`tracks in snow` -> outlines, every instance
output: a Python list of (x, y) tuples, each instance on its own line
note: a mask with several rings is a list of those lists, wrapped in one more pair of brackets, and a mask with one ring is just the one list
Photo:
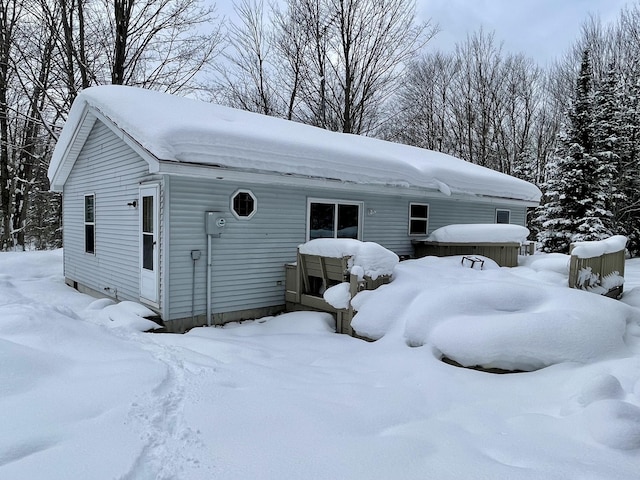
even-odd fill
[(131, 406), (129, 420), (144, 441), (144, 446), (127, 473), (122, 476), (119, 480), (164, 480), (186, 478), (185, 471), (199, 468), (199, 462), (193, 453), (202, 446), (197, 432), (188, 426), (184, 418), (185, 393), (193, 377), (193, 372), (189, 371), (176, 348), (158, 343), (144, 334), (142, 347), (165, 366), (166, 373), (161, 382), (150, 392)]

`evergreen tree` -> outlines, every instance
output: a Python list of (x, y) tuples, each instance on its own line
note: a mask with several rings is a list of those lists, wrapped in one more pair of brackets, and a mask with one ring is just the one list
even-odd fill
[(619, 134), (617, 141), (619, 155), (617, 159), (617, 175), (615, 181), (615, 204), (613, 208), (614, 224), (617, 232), (626, 235), (629, 240), (627, 247), (632, 254), (640, 253), (640, 74), (636, 72), (623, 90), (619, 92)]
[(548, 180), (543, 186), (545, 193), (545, 202), (540, 208), (539, 220), (543, 230), (538, 237), (544, 251), (558, 251), (568, 253), (571, 241), (600, 240), (612, 234), (609, 227), (611, 214), (607, 209), (606, 196), (603, 186), (607, 179), (607, 169), (597, 154), (595, 137), (593, 76), (589, 51), (585, 50), (576, 84), (575, 99), (568, 115), (568, 123), (564, 132), (560, 135), (557, 156), (549, 163)]

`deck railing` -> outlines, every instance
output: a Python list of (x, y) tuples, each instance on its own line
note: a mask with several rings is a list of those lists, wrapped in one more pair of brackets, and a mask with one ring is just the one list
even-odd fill
[[(605, 252), (600, 255), (587, 258), (572, 253), (570, 261), (569, 282), (569, 287), (585, 290), (615, 298), (620, 297), (623, 291), (625, 262), (625, 249), (623, 249), (613, 252)], [(576, 244), (571, 244), (571, 252), (574, 251)]]
[(350, 256), (338, 258), (298, 253), (296, 264), (286, 265), (286, 301), (288, 310), (307, 309), (323, 311), (334, 314), (336, 318), (336, 332), (351, 335), (355, 335), (351, 326), (351, 321), (356, 312), (352, 308), (350, 301), (348, 307), (343, 309), (333, 307), (322, 297), (322, 292), (328, 288), (339, 283), (349, 283), (349, 293), (351, 299), (361, 290), (372, 290), (390, 281), (390, 275), (379, 276), (375, 280), (367, 276), (361, 279), (349, 272), (348, 264)]

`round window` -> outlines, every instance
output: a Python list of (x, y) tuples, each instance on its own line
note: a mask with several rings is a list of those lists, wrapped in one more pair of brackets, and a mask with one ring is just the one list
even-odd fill
[(247, 190), (237, 190), (232, 197), (232, 210), (235, 216), (240, 219), (249, 219), (254, 215), (257, 209), (257, 200), (251, 191)]

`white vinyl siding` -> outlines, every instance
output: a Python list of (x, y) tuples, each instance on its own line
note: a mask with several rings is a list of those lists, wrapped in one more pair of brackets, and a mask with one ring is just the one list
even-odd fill
[[(284, 264), (296, 261), (297, 247), (308, 239), (307, 223), (309, 202), (331, 198), (329, 190), (282, 187), (250, 184), (246, 185), (177, 176), (173, 176), (167, 184), (170, 188), (169, 231), (167, 240), (170, 244), (168, 267), (171, 273), (167, 292), (170, 311), (167, 320), (191, 317), (192, 281), (194, 263), (190, 252), (196, 250), (202, 252), (201, 258), (195, 261), (195, 314), (202, 315), (206, 310), (206, 296), (207, 238), (204, 227), (205, 211), (214, 211), (227, 222), (219, 238), (212, 238), (212, 314), (284, 305)], [(409, 202), (422, 203), (418, 198), (408, 200), (406, 196), (387, 196), (341, 192), (339, 201), (329, 199), (329, 203), (347, 203), (360, 206), (360, 240), (377, 242), (401, 256), (413, 254), (407, 212)], [(495, 205), (439, 199), (429, 199), (429, 231), (453, 223), (492, 223), (495, 215)], [(238, 190), (250, 190), (260, 203), (251, 221), (235, 218), (230, 200)], [(525, 208), (521, 207), (520, 217), (524, 223)]]
[[(65, 276), (71, 280), (111, 297), (139, 301), (139, 207), (137, 203), (140, 182), (148, 176), (148, 164), (100, 121), (97, 121), (88, 137), (64, 187), (63, 198), (63, 231)], [(89, 192), (94, 195), (95, 255), (85, 255), (85, 195)]]

